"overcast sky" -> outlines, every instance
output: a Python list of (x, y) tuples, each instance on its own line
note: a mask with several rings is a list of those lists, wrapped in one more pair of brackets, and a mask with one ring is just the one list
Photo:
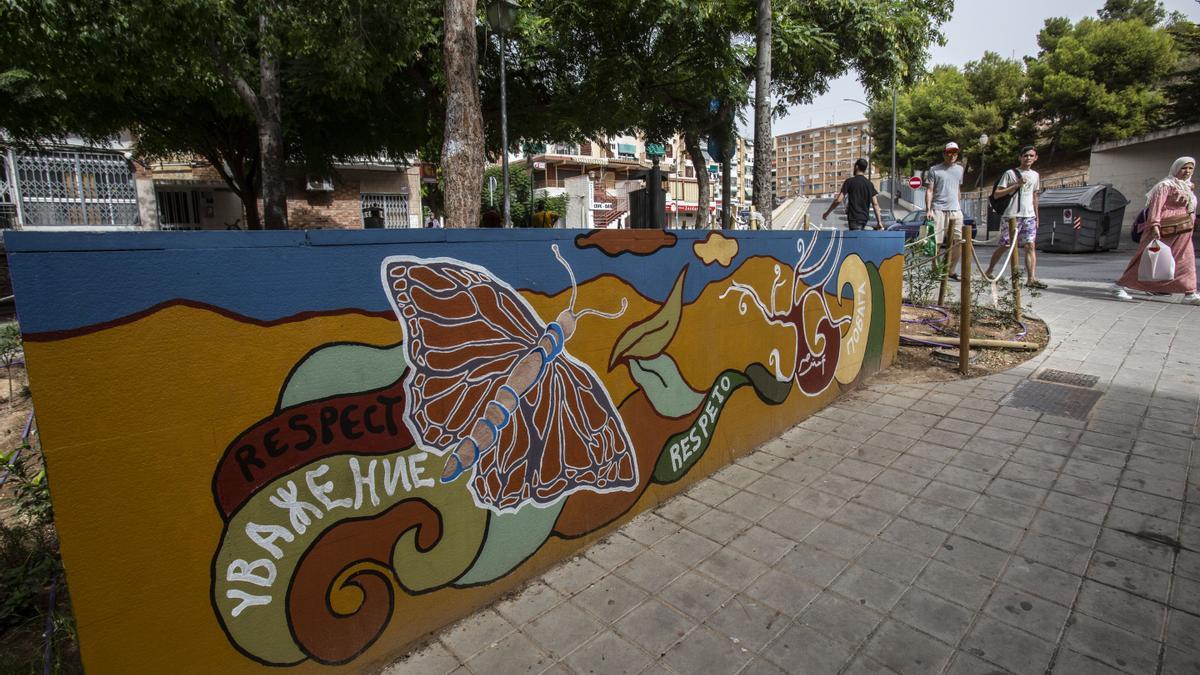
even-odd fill
[[(941, 28), (948, 44), (932, 48), (930, 65), (946, 64), (961, 65), (980, 58), (985, 51), (993, 51), (1010, 58), (1036, 54), (1036, 37), (1046, 18), (1054, 16), (1066, 16), (1074, 20), (1087, 16), (1094, 16), (1104, 0), (1010, 0), (1000, 3), (977, 0), (958, 0), (951, 20)], [(841, 100), (853, 98), (865, 101), (867, 97), (854, 74), (832, 81), (829, 93), (814, 100), (813, 104), (792, 108), (784, 118), (774, 120), (773, 136), (828, 124), (858, 120), (864, 117), (863, 106)], [(1167, 11), (1180, 11), (1195, 21), (1200, 21), (1200, 5), (1194, 0), (1162, 0)], [(748, 121), (743, 132), (752, 135), (752, 109), (747, 111)]]

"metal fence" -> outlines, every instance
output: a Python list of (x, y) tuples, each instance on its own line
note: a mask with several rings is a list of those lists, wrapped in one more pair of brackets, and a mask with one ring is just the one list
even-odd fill
[(384, 227), (390, 229), (398, 229), (411, 227), (409, 220), (409, 204), (407, 195), (374, 193), (361, 193), (361, 205), (363, 209), (378, 207), (383, 210), (384, 222)]
[(1041, 186), (1043, 189), (1054, 188), (1061, 188), (1080, 187), (1088, 184), (1086, 173), (1061, 176), (1041, 180)]
[(9, 155), (15, 158), (15, 190), (19, 195), (20, 210), (24, 226), (61, 226), (65, 225), (104, 226), (132, 226), (138, 223), (138, 207), (132, 173), (126, 159), (119, 154), (93, 152), (52, 151), (39, 153)]
[(17, 218), (17, 212), (15, 200), (15, 188), (9, 168), (8, 159), (5, 154), (0, 154), (0, 229), (10, 229), (16, 226)]

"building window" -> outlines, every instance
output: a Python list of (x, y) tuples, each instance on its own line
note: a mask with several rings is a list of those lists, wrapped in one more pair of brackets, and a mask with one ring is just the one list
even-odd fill
[(30, 226), (84, 225), (89, 226), (132, 226), (138, 223), (136, 191), (128, 162), (121, 156), (113, 153), (57, 151), (15, 156), (15, 176), (20, 193), (24, 224)]
[(564, 155), (572, 155), (576, 156), (580, 155), (580, 150), (578, 144), (564, 143), (554, 144), (551, 149), (551, 154)]
[(180, 190), (157, 190), (156, 195), (160, 227), (164, 229), (189, 229), (199, 225), (199, 201), (192, 192)]
[(408, 196), (403, 194), (362, 193), (360, 197), (362, 209), (378, 207), (383, 209), (384, 227), (390, 229), (410, 228), (409, 217)]

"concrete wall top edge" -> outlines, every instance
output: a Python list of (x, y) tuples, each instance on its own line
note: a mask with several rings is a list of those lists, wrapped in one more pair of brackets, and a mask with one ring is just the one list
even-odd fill
[[(603, 230), (569, 229), (539, 230), (527, 229), (495, 230), (472, 228), (466, 229), (302, 230), (245, 232), (108, 232), (100, 233), (11, 231), (3, 234), (4, 247), (11, 252), (115, 251), (226, 248), (263, 248), (305, 246), (329, 246), (445, 242), (453, 243), (574, 240), (577, 236), (600, 232), (612, 232), (610, 236), (633, 239), (658, 235), (656, 230)], [(703, 240), (712, 232), (744, 239), (791, 239), (801, 232), (793, 230), (759, 231), (688, 230), (667, 230), (681, 240)], [(867, 238), (900, 239), (902, 232), (841, 232), (849, 239)]]

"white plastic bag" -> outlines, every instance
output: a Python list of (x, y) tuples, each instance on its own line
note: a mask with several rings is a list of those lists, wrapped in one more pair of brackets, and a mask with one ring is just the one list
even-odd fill
[(1154, 282), (1169, 281), (1173, 279), (1175, 274), (1175, 262), (1171, 248), (1167, 246), (1159, 239), (1155, 239), (1148, 244), (1143, 253), (1139, 266), (1138, 279), (1143, 282)]

